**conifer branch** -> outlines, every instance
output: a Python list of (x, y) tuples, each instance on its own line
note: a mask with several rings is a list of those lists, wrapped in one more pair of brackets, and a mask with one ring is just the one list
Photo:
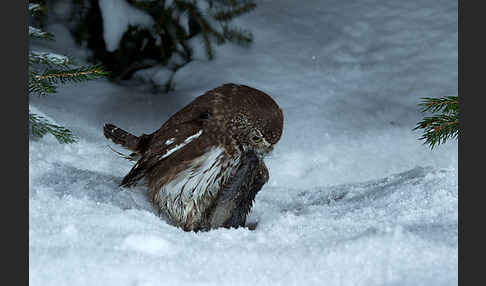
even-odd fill
[(85, 66), (87, 67), (82, 67), (70, 69), (48, 69), (44, 71), (41, 75), (37, 75), (37, 79), (45, 81), (51, 83), (59, 83), (63, 84), (69, 82), (79, 82), (86, 81), (102, 77), (107, 75), (107, 72), (105, 71), (99, 66), (91, 67), (93, 66)]
[[(87, 25), (83, 21), (76, 20), (75, 35), (80, 42), (87, 41), (94, 53), (94, 58), (100, 61), (112, 71), (110, 77), (115, 80), (127, 79), (134, 75), (133, 71), (145, 68), (150, 66), (142, 64), (145, 60), (149, 59), (176, 72), (180, 64), (193, 61), (192, 39), (197, 36), (202, 42), (201, 48), (209, 61), (215, 57), (215, 46), (231, 42), (241, 45), (248, 45), (253, 39), (251, 33), (233, 26), (229, 26), (232, 20), (249, 12), (256, 8), (255, 0), (127, 0), (129, 4), (147, 13), (153, 20), (153, 25), (142, 29), (128, 28), (124, 33), (115, 53), (106, 50), (106, 46), (102, 44), (103, 38), (99, 33), (99, 24)], [(94, 18), (98, 19), (102, 18), (102, 12), (99, 5), (91, 5), (90, 8), (81, 13), (84, 20), (89, 21)], [(82, 11), (83, 5), (77, 4), (78, 11)], [(171, 77), (168, 82), (172, 82)]]
[(430, 111), (431, 112), (442, 112), (446, 113), (459, 111), (458, 110), (458, 96), (445, 96), (447, 97), (437, 98), (421, 98), (425, 101), (421, 103), (418, 105), (422, 107), (421, 111), (424, 112)]
[(230, 27), (226, 25), (227, 26), (223, 26), (223, 34), (225, 38), (232, 42), (236, 42), (238, 44), (243, 45), (247, 45), (251, 43), (253, 39), (253, 35), (249, 31), (245, 31), (245, 30), (233, 27)]
[(29, 121), (32, 135), (39, 138), (43, 136), (48, 133), (54, 135), (58, 142), (63, 143), (75, 143), (78, 139), (74, 136), (70, 130), (64, 127), (53, 124), (43, 117), (29, 112)]
[[(74, 63), (69, 57), (53, 53), (29, 51), (29, 74), (28, 91), (29, 95), (34, 94), (41, 96), (45, 96), (56, 92), (56, 85), (60, 83), (77, 82), (98, 78), (107, 74), (101, 66), (71, 67)], [(69, 129), (57, 125), (38, 115), (29, 112), (29, 119), (31, 135), (35, 137), (41, 137), (50, 132), (61, 143), (73, 143), (78, 140)], [(29, 26), (29, 37), (40, 39), (53, 39), (53, 35), (31, 26)], [(29, 3), (29, 12), (38, 12), (42, 9), (41, 5)], [(39, 69), (46, 68), (42, 71)]]
[(49, 66), (58, 65), (56, 66), (61, 66), (66, 68), (69, 66), (68, 65), (72, 64), (72, 60), (65, 56), (53, 53), (43, 53), (34, 51), (30, 51), (29, 54), (29, 65), (35, 64), (39, 64)]
[(216, 12), (212, 15), (213, 18), (218, 21), (224, 21), (222, 22), (230, 21), (237, 17), (249, 12), (250, 12), (256, 8), (256, 4), (252, 3), (244, 3), (239, 7), (235, 7), (231, 9), (223, 9)]
[(41, 9), (41, 8), (40, 4), (36, 3), (29, 3), (28, 5), (28, 9), (30, 12), (34, 12), (42, 10)]
[(37, 28), (30, 26), (29, 27), (29, 37), (31, 38), (40, 39), (51, 40), (53, 39), (53, 35), (51, 33), (45, 32)]
[(210, 34), (214, 34), (214, 30), (211, 26), (206, 20), (199, 9), (195, 4), (188, 1), (181, 0), (175, 2), (177, 9), (182, 12), (186, 11), (190, 17), (197, 21), (201, 28), (202, 38), (206, 53), (208, 59), (214, 59), (214, 54), (210, 38)]
[(46, 96), (51, 93), (56, 93), (56, 87), (53, 83), (43, 80), (39, 79), (39, 75), (35, 72), (30, 72), (29, 77), (28, 89), (29, 95), (31, 94), (35, 94), (41, 97)]
[(33, 14), (34, 15), (39, 15), (43, 13), (44, 11), (41, 5), (37, 3), (29, 3), (28, 8), (29, 12)]
[(421, 112), (426, 112), (441, 113), (428, 117), (424, 117), (424, 119), (418, 123), (413, 130), (423, 129), (423, 134), (418, 140), (425, 140), (424, 144), (428, 144), (432, 149), (437, 145), (445, 143), (448, 139), (457, 139), (459, 131), (459, 110), (458, 106), (459, 102), (458, 96), (446, 96), (448, 97), (436, 98), (423, 98), (423, 102), (418, 105), (421, 107)]

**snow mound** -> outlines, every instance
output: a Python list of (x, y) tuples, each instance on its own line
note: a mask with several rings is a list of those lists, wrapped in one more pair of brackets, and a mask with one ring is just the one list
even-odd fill
[[(29, 210), (29, 281), (31, 285), (158, 285), (286, 285), (391, 285), (453, 285), (457, 283), (457, 170), (419, 167), (378, 180), (352, 184), (345, 184), (305, 189), (265, 186), (258, 195), (248, 223), (257, 228), (219, 229), (208, 232), (185, 232), (164, 222), (152, 207), (143, 188), (118, 188), (122, 173), (112, 175), (76, 166), (69, 161), (36, 160), (30, 163), (31, 183)], [(31, 143), (31, 155), (52, 144), (50, 137)], [(59, 157), (90, 145), (81, 143), (71, 147), (57, 145)]]
[(140, 235), (130, 235), (124, 239), (121, 248), (124, 249), (133, 250), (141, 252), (148, 254), (160, 256), (168, 255), (172, 256), (176, 253), (174, 250), (174, 245), (162, 238), (155, 235), (146, 234)]

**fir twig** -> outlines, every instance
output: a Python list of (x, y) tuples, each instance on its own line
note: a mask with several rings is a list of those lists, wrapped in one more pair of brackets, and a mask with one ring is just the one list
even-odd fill
[(45, 32), (37, 28), (30, 26), (29, 27), (29, 37), (32, 38), (49, 40), (53, 40), (53, 36), (51, 33)]
[(421, 112), (426, 112), (441, 113), (426, 117), (416, 125), (416, 127), (412, 130), (423, 129), (423, 134), (418, 140), (425, 140), (424, 144), (428, 144), (432, 150), (437, 145), (445, 143), (448, 139), (457, 139), (459, 131), (459, 110), (458, 105), (459, 101), (458, 96), (446, 96), (448, 97), (436, 98), (423, 98), (423, 102), (418, 105), (421, 107)]
[(35, 72), (31, 72), (29, 76), (28, 90), (29, 94), (35, 94), (41, 97), (46, 96), (51, 93), (56, 93), (56, 88), (55, 84), (48, 81), (42, 80), (40, 79), (38, 74)]
[(186, 11), (188, 14), (188, 16), (198, 22), (201, 28), (202, 38), (206, 53), (208, 59), (214, 59), (214, 53), (211, 42), (210, 38), (210, 34), (214, 34), (214, 30), (211, 26), (209, 22), (207, 22), (203, 15), (197, 6), (193, 3), (186, 1), (181, 0), (175, 2), (176, 6), (175, 6), (178, 10), (182, 12)]
[(41, 5), (37, 3), (29, 3), (28, 8), (29, 12), (33, 13), (31, 14), (37, 16), (43, 13), (44, 13), (44, 11)]
[(36, 12), (41, 11), (41, 7), (40, 4), (36, 3), (29, 3), (28, 6), (28, 10), (31, 12)]
[(222, 9), (214, 13), (213, 14), (212, 16), (215, 20), (224, 22), (233, 20), (235, 18), (241, 15), (249, 12), (255, 9), (257, 4), (253, 3), (245, 3), (238, 7), (230, 9)]
[(45, 81), (51, 83), (61, 83), (63, 84), (69, 82), (79, 82), (86, 81), (102, 77), (107, 75), (107, 72), (103, 70), (100, 66), (85, 66), (87, 67), (82, 67), (70, 69), (46, 69), (41, 75), (37, 75), (37, 79)]
[(29, 112), (29, 119), (31, 130), (32, 135), (35, 137), (41, 137), (48, 133), (54, 135), (58, 142), (63, 143), (75, 143), (78, 139), (74, 136), (70, 130), (64, 127), (53, 124), (43, 117)]
[(243, 45), (247, 45), (251, 43), (253, 39), (251, 32), (243, 30), (244, 29), (234, 28), (236, 27), (223, 26), (223, 34), (225, 38), (232, 42), (236, 42), (238, 44)]
[(422, 98), (423, 102), (418, 105), (422, 107), (421, 111), (424, 112), (430, 111), (431, 112), (442, 112), (446, 113), (459, 111), (458, 110), (458, 103), (459, 101), (458, 96), (445, 96), (447, 97), (437, 98)]

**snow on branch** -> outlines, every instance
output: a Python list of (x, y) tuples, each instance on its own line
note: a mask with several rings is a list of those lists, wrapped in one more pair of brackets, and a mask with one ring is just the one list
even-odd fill
[(40, 11), (41, 9), (41, 8), (40, 4), (34, 3), (29, 3), (28, 7), (29, 11), (34, 12)]
[(29, 115), (30, 131), (34, 137), (38, 137), (39, 138), (43, 136), (48, 133), (52, 134), (60, 143), (73, 143), (77, 142), (78, 138), (73, 135), (71, 130), (64, 127), (58, 125), (52, 122), (48, 119), (39, 115), (32, 113), (29, 110)]
[(30, 26), (29, 27), (29, 37), (43, 39), (50, 39), (52, 38), (52, 34), (43, 31), (37, 28)]
[(66, 56), (53, 53), (49, 52), (41, 52), (31, 51), (29, 54), (29, 60), (31, 64), (37, 64), (54, 65), (65, 66), (73, 63), (72, 62), (67, 56)]

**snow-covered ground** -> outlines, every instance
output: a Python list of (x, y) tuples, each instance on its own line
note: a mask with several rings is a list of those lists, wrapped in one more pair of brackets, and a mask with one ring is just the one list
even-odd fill
[[(33, 285), (331, 285), (458, 285), (457, 143), (451, 142), (431, 150), (416, 139), (422, 134), (412, 129), (422, 116), (416, 106), (421, 97), (457, 95), (457, 0), (382, 0), (269, 0), (258, 2), (257, 10), (237, 20), (241, 26), (251, 29), (256, 40), (249, 49), (229, 45), (218, 47), (215, 61), (195, 61), (178, 72), (175, 78), (176, 91), (168, 95), (153, 95), (144, 87), (117, 86), (104, 80), (60, 88), (58, 93), (46, 98), (31, 98), (31, 106), (74, 131), (81, 138), (78, 144), (60, 145), (51, 135), (29, 143), (29, 283)], [(123, 189), (117, 186), (132, 165), (107, 147), (119, 149), (103, 138), (102, 125), (111, 122), (137, 134), (153, 132), (172, 114), (205, 91), (227, 82), (241, 83), (260, 89), (273, 96), (285, 113), (284, 132), (271, 157), (266, 160), (271, 179), (257, 196), (249, 221), (256, 229), (222, 229), (198, 233), (186, 232), (168, 225), (157, 216), (145, 198), (143, 188)], [(86, 55), (86, 50), (76, 49), (62, 25), (51, 25), (48, 29), (56, 35), (55, 52), (78, 56)]]

